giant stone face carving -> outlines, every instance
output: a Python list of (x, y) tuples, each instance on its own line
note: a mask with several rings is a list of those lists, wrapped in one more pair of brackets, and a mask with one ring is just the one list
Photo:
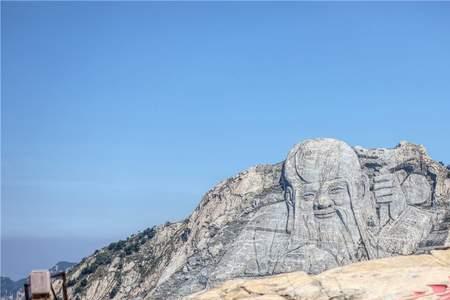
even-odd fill
[(296, 146), (289, 154), (284, 164), (283, 181), (289, 215), (287, 222), (287, 229), (291, 234), (291, 247), (295, 248), (310, 245), (329, 253), (334, 262), (338, 265), (369, 258), (369, 251), (365, 247), (365, 235), (360, 233), (360, 228), (366, 228), (365, 221), (374, 218), (375, 212), (368, 198), (368, 179), (364, 176), (357, 156), (353, 149), (343, 142), (330, 139), (321, 139), (319, 140), (310, 140)]
[(211, 275), (212, 281), (243, 276), (254, 276), (302, 270), (311, 273), (318, 273), (331, 268), (353, 262), (395, 255), (404, 255), (426, 251), (430, 248), (450, 244), (448, 230), (450, 215), (447, 206), (449, 193), (445, 182), (435, 181), (446, 177), (447, 173), (428, 159), (423, 149), (413, 144), (402, 144), (392, 149), (366, 149), (358, 147), (353, 148), (341, 141), (330, 139), (315, 139), (305, 141), (295, 146), (289, 153), (284, 163), (280, 181), (284, 195), (284, 201), (280, 200), (256, 209), (245, 226), (240, 232)]

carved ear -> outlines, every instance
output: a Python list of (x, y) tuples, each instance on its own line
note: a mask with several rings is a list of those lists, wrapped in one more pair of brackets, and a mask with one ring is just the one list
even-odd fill
[(291, 233), (293, 229), (294, 225), (295, 205), (295, 197), (294, 192), (291, 186), (287, 185), (284, 188), (284, 198), (287, 208), (286, 233)]
[(362, 174), (361, 176), (360, 191), (359, 190), (361, 198), (364, 198), (369, 191), (370, 187), (369, 178), (366, 174)]
[(289, 207), (294, 207), (294, 201), (295, 203), (294, 197), (295, 199), (294, 192), (291, 186), (287, 185), (286, 185), (284, 189), (284, 199)]

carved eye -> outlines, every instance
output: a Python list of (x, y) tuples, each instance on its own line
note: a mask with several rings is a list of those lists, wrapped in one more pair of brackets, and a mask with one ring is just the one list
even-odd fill
[(340, 186), (333, 186), (335, 187), (331, 187), (329, 190), (329, 194), (338, 194), (344, 191), (345, 189), (344, 187)]
[(314, 200), (315, 197), (315, 193), (313, 192), (306, 192), (303, 194), (303, 198), (308, 201), (313, 200)]

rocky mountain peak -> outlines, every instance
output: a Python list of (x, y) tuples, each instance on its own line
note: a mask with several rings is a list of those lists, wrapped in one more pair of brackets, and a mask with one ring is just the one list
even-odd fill
[(70, 272), (70, 290), (76, 299), (178, 299), (198, 291), (213, 287), (228, 279), (247, 277), (256, 277), (294, 271), (302, 271), (312, 274), (356, 262), (392, 256), (416, 254), (450, 246), (449, 232), (450, 170), (431, 159), (423, 146), (404, 142), (393, 148), (368, 149), (358, 146), (353, 148), (344, 142), (332, 139), (314, 139), (304, 141), (294, 146), (283, 163), (255, 166), (218, 184), (206, 193), (190, 217), (183, 221), (153, 227), (102, 249), (85, 259)]

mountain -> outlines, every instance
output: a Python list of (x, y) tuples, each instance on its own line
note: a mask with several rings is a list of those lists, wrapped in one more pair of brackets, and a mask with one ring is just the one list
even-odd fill
[(19, 290), (23, 288), (26, 279), (22, 279), (15, 281), (14, 281), (7, 277), (0, 277), (0, 299), (3, 300), (11, 300), (16, 299), (16, 295)]
[(402, 142), (394, 148), (366, 149), (358, 146), (352, 147), (341, 141), (330, 139), (315, 139), (304, 141), (294, 146), (284, 161), (276, 164), (255, 166), (220, 183), (207, 192), (191, 215), (183, 221), (156, 226), (130, 236), (127, 240), (115, 242), (84, 259), (69, 272), (69, 291), (73, 299), (180, 299), (190, 294), (217, 286), (229, 279), (247, 277), (251, 278), (296, 271), (303, 271), (309, 274), (318, 274), (330, 269), (354, 263), (393, 256), (427, 253), (435, 249), (444, 249), (450, 246), (449, 230), (450, 222), (450, 171), (442, 164), (431, 160), (423, 146)]
[(70, 270), (76, 263), (64, 261), (61, 261), (59, 262), (49, 269), (50, 273), (53, 274), (54, 274), (65, 271), (66, 272)]
[[(7, 277), (0, 277), (1, 281), (0, 288), (0, 300), (8, 300), (21, 299), (23, 296), (23, 289), (24, 285), (27, 280), (26, 278), (21, 279), (16, 281), (14, 281)], [(68, 262), (62, 261), (56, 264), (49, 269), (50, 273), (54, 274), (60, 272), (65, 271), (69, 271), (71, 267), (75, 265), (75, 263)]]

